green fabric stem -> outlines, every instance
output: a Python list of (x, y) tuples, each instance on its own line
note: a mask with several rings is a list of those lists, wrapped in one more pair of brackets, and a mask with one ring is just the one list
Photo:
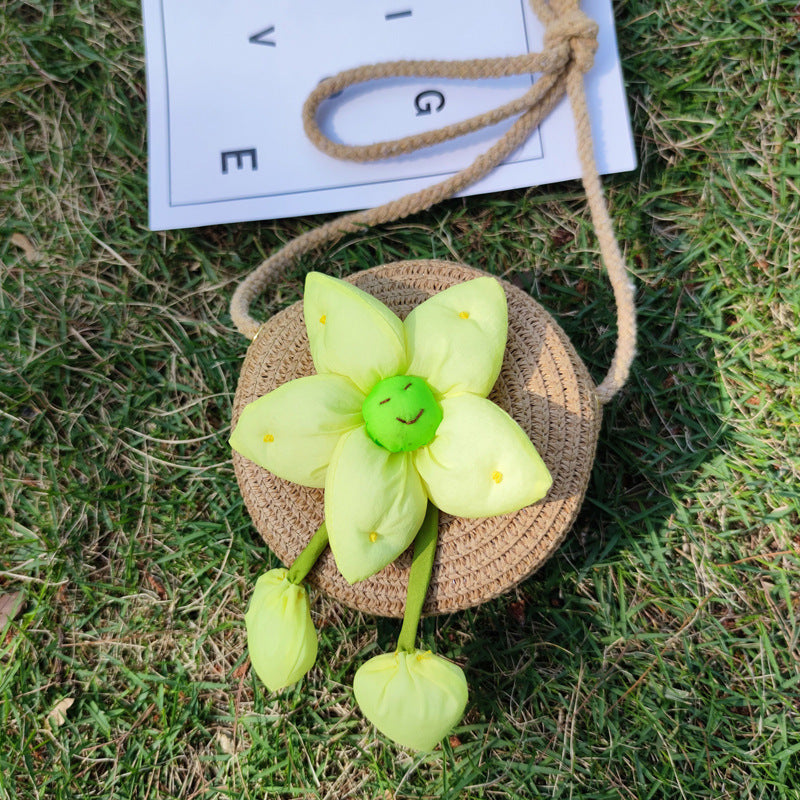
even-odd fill
[(324, 521), (310, 540), (310, 541), (288, 570), (287, 578), (291, 583), (300, 584), (313, 567), (328, 545), (328, 532)]
[(429, 502), (420, 530), (415, 538), (413, 559), (409, 575), (409, 584), (402, 628), (398, 639), (397, 650), (409, 653), (414, 653), (419, 621), (430, 581), (438, 537), (439, 509)]

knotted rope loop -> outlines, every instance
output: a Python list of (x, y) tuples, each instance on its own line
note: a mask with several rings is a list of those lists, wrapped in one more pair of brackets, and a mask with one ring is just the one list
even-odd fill
[[(304, 130), (310, 141), (321, 151), (338, 159), (362, 162), (385, 159), (412, 152), (457, 138), (497, 123), (535, 107), (558, 80), (563, 78), (569, 65), (570, 51), (568, 44), (560, 43), (551, 50), (511, 57), (455, 61), (394, 61), (346, 70), (333, 77), (324, 79), (310, 94), (305, 102), (302, 114)], [(350, 87), (368, 82), (400, 77), (416, 77), (470, 80), (499, 78), (539, 73), (543, 76), (523, 95), (497, 108), (438, 129), (397, 139), (364, 145), (357, 145), (335, 142), (326, 136), (319, 127), (318, 117), (321, 104)]]
[(560, 50), (565, 47), (569, 50), (573, 62), (581, 72), (588, 72), (594, 64), (594, 57), (597, 52), (597, 35), (599, 28), (598, 24), (581, 11), (577, 11), (572, 15), (565, 17), (560, 17), (545, 29), (544, 36), (544, 45), (547, 50)]
[[(597, 49), (598, 25), (581, 11), (577, 0), (528, 0), (545, 27), (543, 52), (505, 58), (458, 61), (395, 61), (347, 70), (320, 82), (304, 103), (303, 122), (306, 133), (316, 147), (334, 157), (358, 161), (383, 159), (437, 144), (519, 115), (505, 134), (468, 167), (432, 186), (372, 209), (344, 215), (296, 238), (268, 258), (237, 287), (231, 301), (231, 316), (240, 333), (253, 340), (261, 326), (249, 313), (250, 303), (291, 264), (307, 253), (339, 240), (343, 235), (415, 214), (455, 195), (481, 179), (518, 149), (566, 94), (572, 107), (584, 187), (604, 262), (612, 285), (617, 308), (618, 342), (609, 372), (597, 389), (598, 401), (606, 404), (626, 382), (635, 353), (636, 325), (633, 287), (613, 230), (593, 152), (592, 136), (582, 76), (591, 69)], [(349, 145), (331, 141), (320, 129), (317, 120), (320, 104), (351, 85), (392, 77), (495, 78), (538, 72), (540, 76), (525, 94), (489, 112), (425, 133), (367, 145)]]
[(556, 17), (553, 21), (546, 26), (544, 36), (545, 49), (554, 51), (565, 48), (570, 52), (572, 61), (582, 73), (586, 73), (592, 68), (598, 45), (597, 37), (599, 29), (599, 25), (576, 6), (568, 14)]

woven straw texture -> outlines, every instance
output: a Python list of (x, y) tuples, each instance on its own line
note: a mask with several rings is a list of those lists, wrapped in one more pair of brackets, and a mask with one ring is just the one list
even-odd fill
[[(555, 481), (545, 500), (515, 513), (492, 518), (468, 520), (441, 514), (437, 552), (423, 614), (455, 612), (494, 598), (533, 573), (554, 551), (569, 529), (581, 505), (594, 459), (601, 415), (593, 381), (563, 331), (539, 304), (508, 282), (502, 282), (509, 304), (508, 342), (502, 370), (490, 398), (509, 413), (528, 434), (545, 461)], [(234, 452), (234, 467), (245, 502), (256, 528), (270, 547), (287, 566), (295, 560), (323, 520), (323, 491), (286, 482)], [(270, 318), (247, 351), (234, 402), (234, 425), (245, 405), (290, 380), (314, 373), (300, 302)], [(380, 299), (402, 319), (423, 300), (455, 284), (486, 274), (464, 266), (440, 261), (406, 261), (374, 268), (346, 279)], [(339, 574), (329, 549), (307, 577), (313, 586), (349, 606), (372, 615), (403, 617), (411, 555), (411, 548), (381, 572), (351, 587)]]

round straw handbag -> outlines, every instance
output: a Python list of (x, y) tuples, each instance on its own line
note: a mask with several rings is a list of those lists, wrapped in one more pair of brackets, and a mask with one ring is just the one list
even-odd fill
[[(440, 515), (439, 541), (423, 613), (453, 612), (494, 598), (533, 573), (553, 552), (568, 531), (582, 503), (593, 462), (601, 419), (601, 407), (624, 385), (636, 346), (633, 290), (611, 226), (594, 160), (582, 75), (589, 69), (596, 46), (597, 25), (582, 14), (574, 0), (531, 1), (545, 27), (545, 50), (538, 54), (476, 62), (397, 62), (352, 70), (323, 81), (307, 101), (304, 116), (307, 134), (322, 149), (338, 157), (362, 160), (408, 152), (498, 121), (513, 114), (521, 114), (503, 138), (469, 168), (435, 186), (380, 207), (344, 216), (298, 237), (266, 261), (235, 290), (230, 312), (239, 330), (252, 341), (244, 361), (234, 403), (234, 425), (244, 406), (288, 381), (314, 372), (300, 302), (260, 324), (248, 314), (251, 302), (299, 257), (350, 233), (423, 210), (479, 179), (516, 149), (566, 93), (572, 105), (588, 202), (617, 305), (618, 346), (608, 375), (597, 388), (563, 331), (546, 311), (523, 291), (503, 281), (509, 312), (508, 342), (502, 369), (490, 397), (519, 423), (540, 453), (554, 480), (545, 499), (514, 513), (483, 519), (465, 519)], [(525, 73), (541, 73), (531, 90), (512, 104), (462, 124), (457, 131), (448, 130), (362, 147), (334, 144), (324, 137), (315, 122), (320, 103), (355, 83), (396, 75), (429, 75), (469, 78)], [(299, 555), (323, 520), (322, 492), (282, 480), (235, 452), (232, 460), (248, 511), (264, 540), (287, 566)], [(420, 302), (453, 285), (486, 274), (469, 267), (441, 261), (411, 260), (376, 267), (346, 279), (381, 300), (402, 319)], [(347, 605), (373, 615), (403, 617), (411, 558), (410, 550), (372, 577), (350, 586), (338, 572), (330, 550), (321, 557), (308, 577), (311, 584)]]

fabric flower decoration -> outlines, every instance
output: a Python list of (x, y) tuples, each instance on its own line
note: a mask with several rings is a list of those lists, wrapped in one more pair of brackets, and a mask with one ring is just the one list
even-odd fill
[(364, 663), (357, 671), (354, 680), (355, 697), (364, 715), (386, 736), (401, 745), (418, 750), (432, 750), (462, 717), (468, 698), (468, 688), (463, 671), (456, 665), (430, 652), (417, 649), (412, 652), (401, 651), (379, 655)]
[(403, 322), (379, 300), (348, 283), (319, 273), (309, 273), (305, 284), (304, 317), (316, 374), (288, 382), (245, 407), (229, 442), (239, 453), (282, 478), (309, 487), (325, 488), (325, 519), (337, 568), (350, 584), (364, 579), (386, 566), (409, 546), (421, 525), (428, 502), (456, 517), (486, 517), (515, 511), (543, 498), (551, 485), (550, 473), (523, 430), (502, 410), (486, 398), (499, 375), (507, 338), (507, 309), (504, 291), (497, 281), (487, 276), (451, 287), (417, 306)]
[(317, 634), (311, 618), (308, 591), (304, 586), (290, 582), (287, 569), (280, 568), (270, 570), (259, 577), (245, 618), (248, 646), (251, 663), (257, 675), (272, 692), (296, 682), (306, 674), (315, 663), (318, 646)]

